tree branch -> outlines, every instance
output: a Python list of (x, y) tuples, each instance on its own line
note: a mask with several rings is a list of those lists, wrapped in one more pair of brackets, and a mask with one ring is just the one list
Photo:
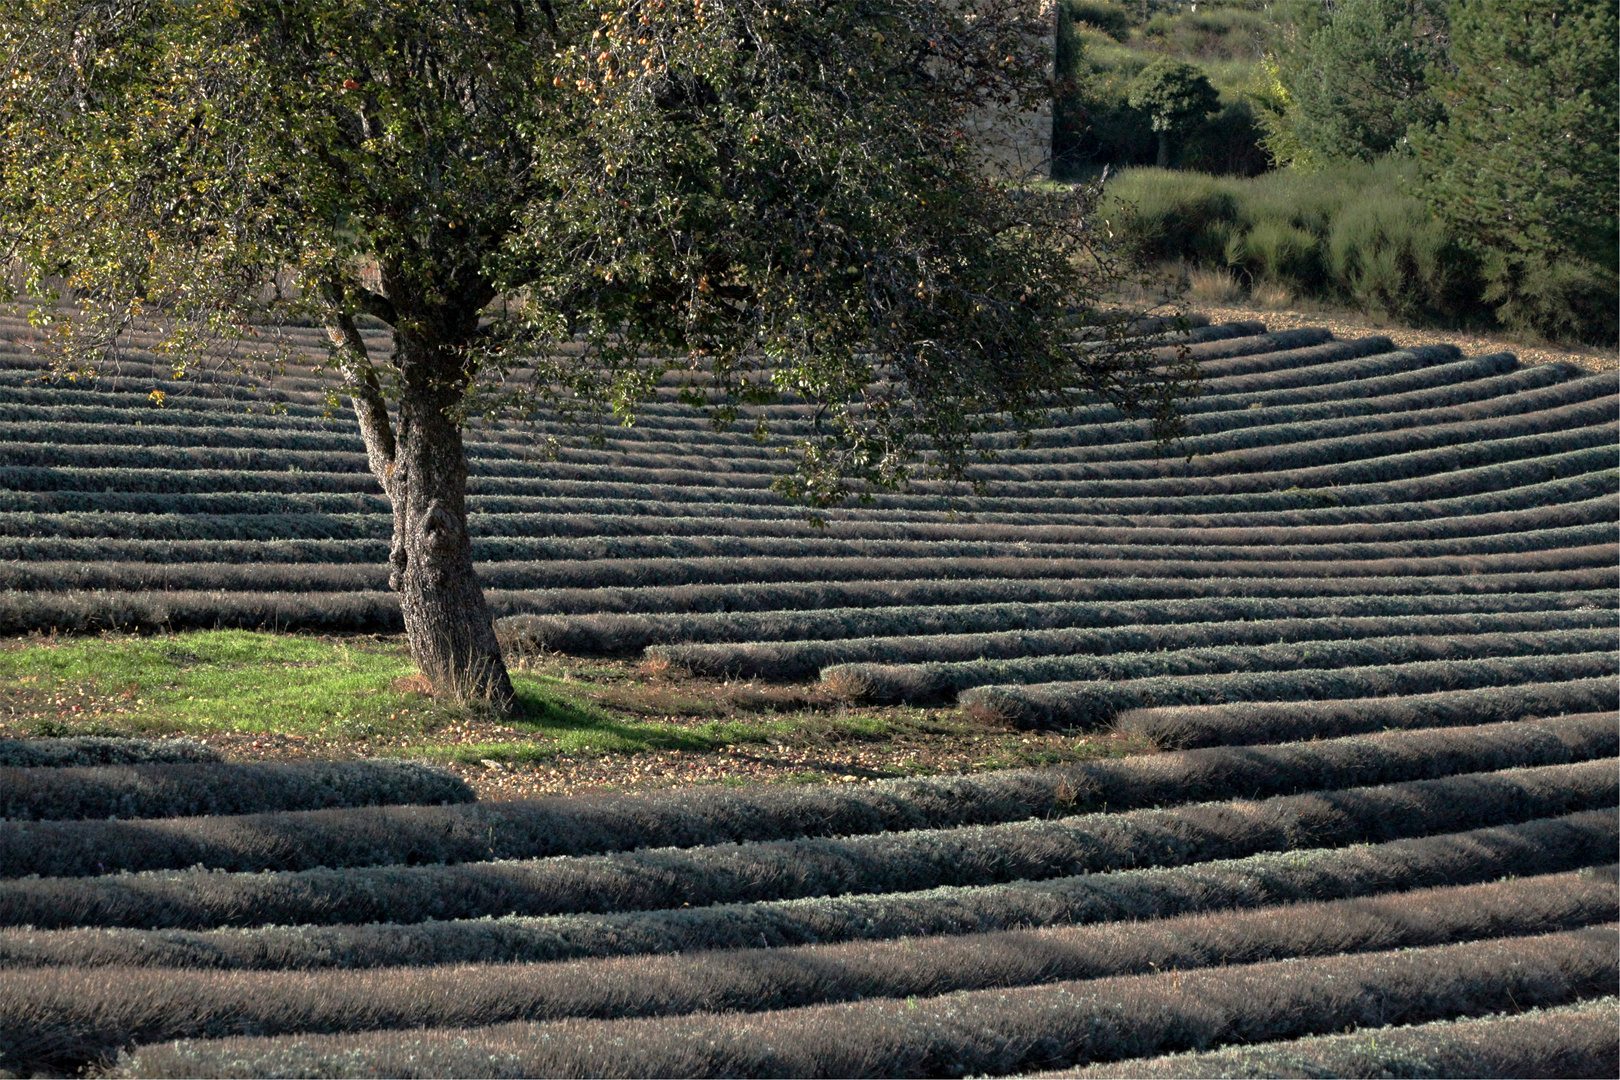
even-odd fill
[(339, 312), (327, 330), (340, 358), (340, 370), (360, 426), (371, 470), (391, 497), (396, 486), (395, 468), (397, 444), (380, 383), (361, 335), (350, 314)]
[(395, 307), (387, 297), (358, 285), (351, 285), (346, 292), (357, 301), (363, 313), (376, 318), (392, 326), (396, 324), (398, 316)]

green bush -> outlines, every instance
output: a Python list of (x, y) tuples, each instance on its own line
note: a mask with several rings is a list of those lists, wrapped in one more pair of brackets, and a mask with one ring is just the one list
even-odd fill
[[(1341, 163), (1318, 171), (1286, 170), (1246, 179), (1195, 172), (1140, 168), (1127, 169), (1110, 182), (1119, 231), (1134, 254), (1145, 259), (1234, 272), (1246, 285), (1277, 284), (1293, 294), (1343, 304), (1409, 321), (1457, 325), (1492, 321), (1492, 308), (1541, 305), (1535, 317), (1543, 321), (1583, 310), (1600, 292), (1578, 266), (1549, 270), (1527, 287), (1531, 276), (1521, 273), (1510, 299), (1504, 286), (1492, 293), (1492, 282), (1509, 271), (1494, 271), (1471, 254), (1460, 235), (1437, 218), (1409, 188), (1416, 166), (1385, 158), (1373, 163)], [(1224, 170), (1238, 173), (1241, 162), (1228, 160)]]
[(1495, 306), (1497, 317), (1508, 326), (1531, 331), (1556, 340), (1581, 340), (1612, 344), (1616, 333), (1617, 279), (1614, 271), (1573, 255), (1562, 259), (1538, 253), (1517, 257), (1502, 250), (1486, 248), (1483, 261), (1484, 301)]
[(1356, 306), (1369, 311), (1382, 311), (1412, 322), (1462, 322), (1479, 303), (1479, 263), (1444, 225), (1432, 217), (1417, 199), (1405, 195), (1389, 199), (1363, 198), (1352, 203), (1334, 218), (1327, 240), (1327, 266), (1331, 278)]
[(1226, 252), (1226, 262), (1254, 281), (1270, 281), (1285, 285), (1294, 293), (1311, 294), (1322, 290), (1326, 278), (1320, 239), (1312, 233), (1284, 221), (1271, 219), (1258, 221), (1249, 230), (1229, 241)]
[(1211, 175), (1156, 169), (1129, 169), (1110, 182), (1108, 190), (1118, 205), (1119, 229), (1135, 255), (1154, 261), (1181, 259), (1200, 265), (1220, 265), (1225, 262), (1227, 247), (1243, 220), (1237, 187)]

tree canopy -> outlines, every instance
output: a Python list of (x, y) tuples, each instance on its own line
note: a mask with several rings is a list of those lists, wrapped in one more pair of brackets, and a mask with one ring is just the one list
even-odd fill
[[(812, 405), (817, 422), (783, 491), (812, 503), (835, 504), (862, 483), (898, 484), (921, 471), (959, 475), (984, 429), (1029, 426), (1050, 410), (1101, 399), (1150, 416), (1170, 435), (1190, 371), (1156, 364), (1095, 302), (1121, 271), (1088, 224), (1096, 192), (1047, 189), (993, 175), (971, 131), (984, 117), (1032, 106), (1048, 91), (1038, 6), (1021, 0), (833, 0), (813, 7), (754, 0), (364, 0), (9, 0), (0, 7), (7, 79), (0, 91), (0, 235), (36, 294), (59, 278), (85, 313), (66, 340), (104, 351), (134, 318), (161, 319), (179, 367), (204, 343), (285, 318), (317, 318), (331, 333), (334, 387), (353, 402), (374, 471), (395, 508), (394, 576), (416, 659), (435, 684), (508, 700), (511, 693), (470, 563), (461, 424), (477, 411), (527, 415), (542, 406), (576, 416), (626, 420), (669, 370), (686, 373), (689, 397), (726, 423), (744, 406), (789, 394)], [(380, 319), (394, 330), (392, 355), (370, 355), (355, 324), (361, 315)]]
[(1131, 106), (1148, 114), (1153, 129), (1159, 136), (1159, 167), (1169, 166), (1169, 138), (1180, 135), (1219, 108), (1219, 95), (1207, 78), (1196, 66), (1167, 58), (1162, 58), (1152, 62), (1140, 72), (1132, 84), (1128, 99)]

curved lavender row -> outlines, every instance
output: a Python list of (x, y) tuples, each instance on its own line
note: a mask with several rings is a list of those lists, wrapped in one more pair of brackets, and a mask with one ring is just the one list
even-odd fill
[(1571, 612), (1349, 620), (1272, 620), (1238, 623), (1206, 623), (1153, 633), (1136, 630), (1103, 631), (1066, 638), (1072, 646), (1015, 658), (896, 664), (849, 663), (822, 669), (822, 684), (848, 697), (871, 701), (918, 703), (948, 699), (973, 686), (1052, 683), (1062, 681), (1121, 681), (1163, 677), (1320, 669), (1598, 651), (1615, 643), (1616, 612), (1592, 610)]
[[(1214, 644), (1234, 644), (1334, 636), (1381, 636), (1417, 632), (1456, 632), (1462, 629), (1553, 627), (1571, 619), (1597, 619), (1620, 606), (1614, 594), (1599, 590), (1585, 593), (1546, 594), (1546, 600), (1530, 600), (1535, 594), (1509, 594), (1490, 599), (1454, 597), (1361, 597), (1233, 598), (1052, 605), (1024, 629), (972, 633), (971, 624), (955, 633), (788, 640), (649, 646), (644, 654), (695, 674), (780, 680), (808, 677), (834, 665), (917, 665), (1079, 654), (1100, 654)], [(1259, 625), (1276, 632), (1262, 638)]]
[(0, 766), (0, 818), (16, 820), (69, 820), (85, 818), (146, 818), (176, 816), (238, 814), (380, 805), (466, 803), (474, 801), (473, 789), (452, 773), (425, 763), (377, 758), (349, 761), (162, 763), (109, 764), (90, 767), (21, 768)]
[[(1272, 553), (1273, 558), (1223, 559), (1196, 550), (1164, 559), (1126, 549), (1121, 557), (1064, 557), (1048, 552), (1021, 552), (996, 556), (952, 556), (947, 552), (910, 552), (896, 556), (786, 555), (614, 557), (516, 562), (485, 562), (476, 569), (486, 588), (530, 590), (609, 587), (628, 588), (828, 581), (1132, 577), (1165, 579), (1425, 575), (1559, 570), (1608, 563), (1616, 550), (1613, 524), (1557, 530), (1536, 546), (1494, 545), (1508, 550), (1454, 553), (1431, 552), (1414, 543), (1409, 554), (1377, 559), (1301, 558), (1290, 548)], [(115, 589), (135, 591), (152, 589), (250, 591), (273, 589), (304, 592), (381, 590), (387, 587), (386, 567), (371, 565), (299, 566), (219, 563), (31, 562), (0, 566), (0, 589), (27, 591)]]
[(1620, 675), (1606, 677), (1389, 697), (1279, 702), (1244, 702), (1217, 705), (1160, 707), (1128, 710), (1115, 718), (1114, 729), (1167, 749), (1261, 744), (1312, 738), (1336, 739), (1360, 732), (1422, 729), (1481, 724), (1600, 710), (1620, 699)]
[(1617, 938), (1613, 925), (1525, 938), (1062, 983), (1035, 988), (983, 990), (923, 999), (881, 999), (770, 1012), (504, 1025), (486, 1028), (187, 1042), (141, 1048), (121, 1062), (117, 1075), (128, 1076), (750, 1076), (796, 1077), (998, 1075), (1078, 1062), (1127, 1058), (1225, 1042), (1260, 1042), (1340, 1031), (1355, 1025), (1408, 1024), (1516, 1009), (1564, 1005), (1614, 991)]
[(1467, 773), (1435, 779), (1245, 801), (1199, 803), (1177, 808), (1089, 814), (1051, 820), (838, 838), (818, 838), (449, 866), (402, 866), (237, 874), (197, 871), (0, 881), (0, 924), (49, 930), (88, 927), (206, 930), (232, 926), (351, 924), (641, 911), (863, 894), (901, 893), (948, 886), (967, 887), (1097, 873), (1142, 866), (1171, 866), (1311, 847), (1377, 842), (1433, 832), (1472, 829), (1615, 805), (1620, 796), (1613, 757), (1578, 763)]
[(50, 966), (119, 966), (262, 971), (414, 967), (458, 963), (542, 962), (586, 958), (975, 934), (998, 930), (1160, 918), (1192, 913), (1369, 895), (1429, 886), (1471, 884), (1610, 864), (1620, 835), (1620, 821), (1611, 809), (1485, 829), (1345, 848), (1299, 850), (1164, 869), (1132, 870), (1043, 881), (870, 896), (835, 897), (632, 913), (315, 927), (268, 927), (214, 931), (86, 929), (57, 931), (0, 930), (0, 967), (16, 970)]
[(1240, 701), (1328, 700), (1355, 697), (1407, 695), (1558, 680), (1611, 677), (1620, 667), (1620, 654), (1607, 651), (1549, 656), (1530, 656), (1277, 672), (1155, 677), (1125, 682), (1067, 682), (1014, 686), (977, 686), (960, 694), (960, 704), (979, 715), (1025, 726), (1099, 726), (1108, 723), (1124, 710), (1172, 705), (1217, 704)]
[(1511, 1011), (1477, 1018), (1435, 1021), (1411, 1026), (1365, 1027), (1351, 1034), (1325, 1035), (1218, 1050), (1130, 1060), (1037, 1075), (1045, 1080), (1101, 1080), (1105, 1078), (1140, 1078), (1144, 1080), (1222, 1076), (1300, 1075), (1309, 1076), (1376, 1076), (1411, 1075), (1487, 1077), (1611, 1077), (1620, 1072), (1620, 1046), (1615, 1037), (1615, 1019), (1620, 1010), (1620, 1000), (1610, 995), (1560, 1007)]
[[(1536, 721), (1499, 710), (1487, 719), (1502, 721), (1464, 729), (1454, 714), (1451, 729), (1397, 731), (1266, 747), (1216, 748), (957, 777), (922, 778), (822, 787), (763, 787), (747, 791), (708, 789), (567, 799), (516, 800), (451, 806), (404, 806), (142, 821), (0, 822), (0, 865), (9, 876), (72, 877), (117, 872), (201, 867), (245, 871), (471, 862), (593, 854), (649, 847), (693, 848), (705, 845), (993, 825), (1104, 809), (1121, 810), (1233, 798), (1290, 795), (1319, 788), (1389, 784), (1512, 766), (1586, 761), (1620, 753), (1620, 735), (1605, 712)], [(1596, 680), (1562, 699), (1565, 705), (1613, 706), (1612, 680)]]
[(0, 985), (0, 1066), (16, 1072), (71, 1072), (137, 1044), (184, 1039), (487, 1025), (505, 1022), (770, 1010), (873, 998), (927, 997), (951, 992), (1461, 942), (1485, 937), (1541, 934), (1615, 920), (1618, 913), (1613, 867), (1371, 897), (1189, 915), (1161, 920), (1009, 931), (931, 939), (925, 949), (913, 940), (692, 953), (554, 964), (468, 965), (377, 971), (227, 972), (142, 968), (35, 968)]

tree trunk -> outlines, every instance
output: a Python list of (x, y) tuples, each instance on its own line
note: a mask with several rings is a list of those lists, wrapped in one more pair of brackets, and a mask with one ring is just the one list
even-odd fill
[(395, 520), (389, 585), (398, 593), (413, 659), (437, 692), (460, 701), (485, 700), (505, 713), (515, 709), (515, 695), (473, 565), (465, 504), (468, 469), (460, 427), (453, 414), (468, 381), (456, 343), (476, 326), (476, 310), (452, 323), (467, 322), (467, 327), (446, 326), (438, 319), (409, 319), (395, 325), (395, 365), (402, 377), (396, 428), (390, 427), (379, 384), (351, 319), (331, 331), (347, 355), (361, 358), (356, 370), (345, 372), (373, 470), (391, 501)]
[(1168, 168), (1170, 164), (1169, 138), (1167, 129), (1158, 131), (1157, 167)]

